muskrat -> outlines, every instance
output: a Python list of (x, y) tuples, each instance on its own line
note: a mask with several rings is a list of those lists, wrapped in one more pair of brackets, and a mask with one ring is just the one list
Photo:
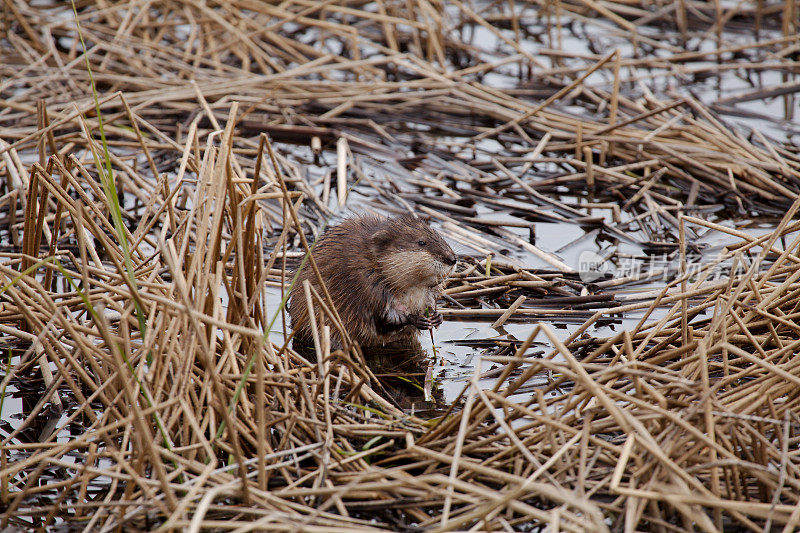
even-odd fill
[[(389, 218), (370, 215), (363, 215), (348, 219), (330, 228), (321, 236), (312, 252), (313, 257), (348, 335), (363, 347), (373, 347), (401, 341), (415, 341), (417, 333), (441, 325), (442, 315), (435, 310), (435, 304), (447, 277), (454, 269), (457, 257), (444, 239), (424, 221), (411, 215)], [(289, 310), (296, 339), (303, 343), (311, 343), (312, 336), (303, 284), (305, 279), (322, 295), (319, 281), (307, 260), (292, 288)], [(343, 345), (333, 327), (334, 347)], [(318, 325), (322, 310), (315, 304)]]

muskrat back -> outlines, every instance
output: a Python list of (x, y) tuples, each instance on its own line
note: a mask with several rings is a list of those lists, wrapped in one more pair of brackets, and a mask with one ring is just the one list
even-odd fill
[[(365, 215), (348, 219), (326, 231), (320, 238), (312, 252), (313, 257), (350, 339), (368, 347), (413, 338), (422, 330), (438, 326), (443, 318), (435, 310), (435, 304), (447, 277), (455, 268), (456, 256), (444, 239), (424, 221), (410, 215), (393, 218)], [(313, 338), (303, 283), (306, 279), (322, 295), (318, 279), (307, 260), (291, 292), (289, 311), (296, 338), (306, 344)], [(314, 305), (317, 324), (322, 316), (319, 305)], [(334, 330), (335, 344), (343, 344)]]

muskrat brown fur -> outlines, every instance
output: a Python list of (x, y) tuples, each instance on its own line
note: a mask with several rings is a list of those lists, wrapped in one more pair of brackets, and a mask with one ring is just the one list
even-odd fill
[[(313, 257), (349, 337), (364, 347), (380, 346), (390, 342), (413, 340), (419, 331), (437, 327), (443, 318), (434, 308), (447, 277), (454, 269), (457, 257), (444, 239), (425, 222), (410, 215), (392, 218), (365, 215), (348, 219), (336, 226), (329, 228), (320, 238), (312, 252)], [(309, 344), (313, 338), (303, 283), (306, 279), (322, 295), (318, 279), (307, 260), (292, 289), (289, 310), (296, 340)], [(335, 330), (331, 327), (336, 347), (342, 344)], [(321, 316), (319, 306), (314, 306), (318, 326)]]

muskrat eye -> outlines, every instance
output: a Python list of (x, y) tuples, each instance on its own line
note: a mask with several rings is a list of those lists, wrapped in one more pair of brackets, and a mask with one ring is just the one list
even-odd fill
[(420, 240), (416, 243), (420, 246), (424, 246), (426, 245), (426, 241), (424, 240)]

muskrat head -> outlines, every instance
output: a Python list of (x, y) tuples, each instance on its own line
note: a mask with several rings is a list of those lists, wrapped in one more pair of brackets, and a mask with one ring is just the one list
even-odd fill
[(424, 286), (433, 288), (442, 284), (455, 268), (456, 256), (445, 240), (425, 222), (409, 215), (397, 218), (389, 219), (372, 235), (369, 245), (371, 253), (382, 274), (390, 285), (396, 289), (405, 290), (415, 287)]

